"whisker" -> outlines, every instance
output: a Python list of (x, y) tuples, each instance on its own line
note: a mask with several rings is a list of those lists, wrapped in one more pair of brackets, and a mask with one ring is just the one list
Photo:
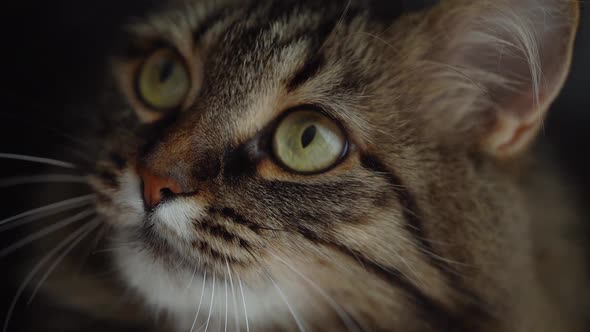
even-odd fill
[(175, 267), (175, 269), (177, 269), (183, 264), (186, 259), (186, 256), (184, 255), (183, 254), (180, 261)]
[(238, 278), (239, 286), (242, 298), (243, 305), (245, 317), (246, 325), (246, 331), (248, 332), (250, 331), (248, 318), (247, 309), (246, 303), (243, 290), (241, 279), (239, 275), (239, 274), (236, 273), (236, 277)]
[(86, 247), (84, 251), (83, 258), (80, 263), (76, 267), (76, 271), (74, 274), (75, 278), (80, 278), (85, 265), (90, 258), (94, 253), (99, 245), (101, 241), (103, 241), (106, 237), (110, 228), (108, 224), (103, 224), (100, 228), (96, 233), (95, 237), (90, 241), (90, 245)]
[(56, 223), (44, 228), (36, 233), (30, 235), (19, 241), (0, 251), (0, 258), (6, 257), (8, 255), (33, 242), (58, 230), (77, 222), (81, 221), (95, 213), (95, 209), (87, 209), (75, 215)]
[(215, 287), (216, 279), (216, 275), (214, 271), (213, 276), (213, 280), (212, 293), (210, 303), (209, 313), (207, 319), (205, 327), (205, 332), (207, 332), (209, 326), (212, 310), (214, 299)]
[(32, 293), (27, 302), (27, 305), (30, 305), (38, 292), (42, 285), (63, 259), (77, 246), (81, 240), (87, 236), (94, 230), (99, 226), (99, 218), (95, 218), (91, 223), (96, 225), (83, 234), (80, 235), (80, 238), (73, 242), (59, 255), (51, 266), (47, 270), (40, 279), (37, 285), (34, 289)]
[(39, 175), (29, 176), (13, 177), (0, 179), (0, 187), (8, 187), (26, 184), (49, 183), (87, 183), (86, 177), (81, 176), (77, 176), (61, 174), (49, 174), (45, 175)]
[(191, 327), (190, 332), (193, 332), (194, 329), (197, 321), (198, 316), (200, 312), (201, 307), (203, 298), (204, 296), (204, 292), (207, 279), (207, 271), (204, 272), (203, 283), (201, 292), (201, 296), (197, 310), (193, 323)]
[(224, 332), (227, 332), (228, 322), (228, 292), (227, 277), (224, 278), (225, 294), (225, 315), (224, 328)]
[(92, 203), (88, 201), (78, 202), (78, 203), (60, 207), (42, 212), (22, 218), (20, 220), (7, 224), (0, 226), (0, 233), (9, 230), (26, 225), (47, 217), (53, 215), (91, 204)]
[(295, 321), (298, 327), (299, 331), (304, 332), (306, 331), (305, 327), (296, 313), (289, 302), (288, 301), (286, 296), (281, 289), (274, 280), (271, 275), (267, 271), (267, 275), (277, 290), (284, 303), (288, 306), (287, 307)]
[(59, 208), (67, 206), (71, 206), (81, 202), (87, 202), (93, 200), (95, 197), (94, 193), (89, 195), (87, 195), (73, 198), (64, 200), (59, 202), (50, 204), (45, 206), (33, 209), (5, 219), (0, 221), (0, 225), (6, 224), (19, 219), (47, 211), (50, 211)]
[(4, 159), (24, 161), (42, 164), (59, 167), (73, 169), (78, 168), (73, 164), (63, 161), (49, 158), (32, 156), (19, 154), (5, 153), (0, 153), (0, 159)]
[[(16, 292), (15, 296), (8, 309), (5, 322), (3, 328), (3, 332), (7, 332), (11, 317), (17, 304), (18, 300), (28, 285), (33, 280), (34, 276), (54, 255), (71, 242), (75, 240), (77, 242), (81, 241), (85, 235), (88, 234), (101, 223), (97, 219), (94, 224), (92, 223), (82, 226), (71, 234), (50, 251), (35, 265), (31, 271), (25, 278), (23, 282)], [(79, 237), (82, 233), (83, 235), (80, 239)]]
[(272, 252), (268, 252), (272, 255), (300, 277), (314, 288), (330, 305), (336, 312), (350, 331), (355, 331), (359, 332), (362, 330), (354, 321), (351, 317), (350, 314), (345, 311), (329, 294), (310, 278), (306, 276), (301, 272), (297, 270), (289, 264), (279, 256)]
[(239, 323), (238, 311), (238, 307), (237, 303), (236, 294), (232, 277), (232, 274), (227, 258), (225, 258), (226, 265), (230, 282), (230, 285), (232, 293), (232, 298), (234, 309), (234, 317), (236, 328), (238, 332), (241, 330)]
[(195, 275), (198, 267), (198, 264), (195, 264), (191, 278), (188, 283), (184, 291), (185, 292), (189, 289), (192, 284), (194, 280)]

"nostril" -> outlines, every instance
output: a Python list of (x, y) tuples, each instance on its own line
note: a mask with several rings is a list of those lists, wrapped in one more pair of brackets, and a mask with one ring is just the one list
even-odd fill
[(146, 169), (140, 169), (139, 172), (143, 185), (143, 197), (146, 208), (153, 209), (162, 202), (176, 195), (183, 193), (181, 186), (176, 180), (171, 177), (162, 176), (158, 175), (151, 171)]
[(164, 201), (171, 198), (176, 195), (170, 188), (162, 188), (164, 189), (160, 189), (160, 192), (161, 200)]

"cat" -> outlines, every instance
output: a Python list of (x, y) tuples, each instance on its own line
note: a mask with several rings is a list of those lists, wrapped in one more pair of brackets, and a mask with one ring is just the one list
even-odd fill
[[(533, 148), (547, 112), (560, 91), (569, 69), (579, 13), (577, 0), (444, 0), (436, 2), (389, 1), (233, 0), (192, 0), (162, 2), (156, 10), (129, 23), (114, 47), (100, 100), (69, 115), (76, 119), (73, 136), (85, 144), (88, 160), (77, 163), (92, 188), (91, 200), (99, 216), (71, 230), (61, 248), (88, 243), (92, 231), (104, 226), (104, 248), (110, 248), (107, 264), (118, 273), (111, 284), (84, 277), (73, 287), (66, 267), (43, 284), (42, 292), (58, 299), (59, 304), (120, 322), (149, 322), (153, 314), (166, 313), (170, 330), (313, 331), (549, 331), (583, 331), (589, 310), (584, 282), (586, 267), (573, 230), (584, 216), (560, 169), (543, 147)], [(144, 303), (112, 317), (105, 313), (126, 289)], [(91, 214), (80, 214), (74, 220), (87, 220)]]

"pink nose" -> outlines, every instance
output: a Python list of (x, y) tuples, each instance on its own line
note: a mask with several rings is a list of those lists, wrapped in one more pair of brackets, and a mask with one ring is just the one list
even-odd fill
[(156, 174), (148, 169), (142, 168), (139, 170), (139, 174), (143, 182), (143, 196), (146, 206), (152, 209), (162, 202), (166, 197), (183, 193), (181, 186), (177, 181), (170, 177), (164, 177)]

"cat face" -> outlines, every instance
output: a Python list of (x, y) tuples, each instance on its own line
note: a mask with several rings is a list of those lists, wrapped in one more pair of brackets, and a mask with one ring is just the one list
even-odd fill
[[(528, 215), (516, 180), (500, 159), (518, 153), (533, 135), (544, 110), (560, 88), (569, 60), (576, 10), (573, 4), (544, 0), (540, 11), (530, 10), (530, 0), (509, 8), (505, 3), (449, 1), (420, 11), (356, 2), (269, 1), (248, 3), (196, 1), (170, 7), (131, 25), (124, 49), (113, 57), (114, 92), (93, 116), (96, 129), (85, 134), (97, 142), (96, 162), (89, 175), (99, 198), (98, 208), (112, 227), (117, 249), (113, 255), (124, 280), (156, 308), (172, 313), (181, 327), (244, 327), (273, 330), (341, 330), (472, 331), (525, 322), (521, 298), (534, 298)], [(544, 31), (523, 18), (534, 18), (545, 10), (554, 13)], [(541, 83), (529, 72), (531, 60), (544, 69), (546, 80)], [(558, 36), (562, 42), (550, 49), (544, 39)], [(541, 52), (529, 52), (528, 47), (539, 47)], [(542, 107), (530, 107), (532, 98)]]

